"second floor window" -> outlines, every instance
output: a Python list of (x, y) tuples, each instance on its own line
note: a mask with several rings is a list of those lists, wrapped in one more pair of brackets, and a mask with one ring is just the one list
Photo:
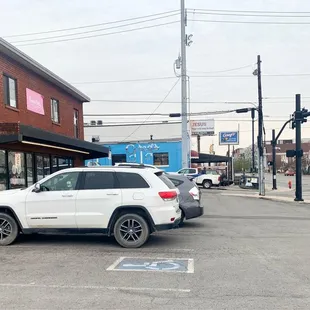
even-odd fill
[(59, 101), (55, 99), (52, 98), (51, 101), (51, 118), (54, 123), (60, 123), (59, 110)]
[(74, 109), (74, 136), (75, 138), (79, 138), (79, 114), (78, 110)]
[(4, 82), (4, 101), (6, 105), (15, 108), (17, 108), (17, 84), (15, 79), (5, 75), (3, 76)]

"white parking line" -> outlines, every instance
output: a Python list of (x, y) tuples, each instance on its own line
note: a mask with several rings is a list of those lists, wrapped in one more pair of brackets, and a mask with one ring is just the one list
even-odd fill
[(191, 291), (190, 289), (186, 289), (164, 288), (158, 288), (136, 287), (121, 287), (109, 286), (87, 285), (82, 286), (66, 285), (51, 285), (37, 284), (31, 283), (27, 284), (17, 283), (0, 283), (0, 287), (6, 287), (29, 288), (34, 288), (67, 289), (81, 289), (98, 290), (102, 290), (125, 291), (150, 291), (165, 292), (186, 293), (190, 293)]

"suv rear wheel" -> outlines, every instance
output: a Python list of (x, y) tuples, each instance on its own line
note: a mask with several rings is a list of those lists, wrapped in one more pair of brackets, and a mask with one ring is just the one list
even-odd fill
[(205, 180), (202, 184), (205, 189), (210, 189), (212, 185), (212, 182), (208, 180)]
[(148, 239), (150, 234), (150, 230), (147, 222), (142, 216), (132, 213), (134, 214), (126, 214), (119, 217), (114, 226), (114, 236), (119, 245), (126, 248), (137, 248), (142, 246)]
[(5, 213), (0, 213), (0, 246), (5, 246), (10, 244), (14, 242), (18, 235), (18, 226), (15, 220), (9, 215)]

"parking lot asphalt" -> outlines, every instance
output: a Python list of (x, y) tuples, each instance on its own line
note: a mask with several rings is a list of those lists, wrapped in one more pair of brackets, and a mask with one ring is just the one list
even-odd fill
[[(124, 249), (119, 247), (113, 239), (98, 235), (86, 236), (68, 235), (56, 236), (48, 235), (22, 236), (14, 245), (0, 248), (0, 309), (8, 309), (189, 309), (309, 309), (310, 301), (310, 266), (309, 262), (310, 210), (306, 206), (236, 197), (222, 196), (219, 190), (203, 190), (203, 203), (205, 207), (205, 215), (200, 218), (187, 221), (182, 228), (153, 234), (146, 245), (139, 249)], [(122, 260), (129, 270), (116, 270)], [(188, 262), (191, 266), (191, 272), (185, 272)], [(131, 270), (138, 267), (148, 271)], [(182, 268), (174, 267), (185, 264)], [(159, 267), (159, 262), (164, 264)]]

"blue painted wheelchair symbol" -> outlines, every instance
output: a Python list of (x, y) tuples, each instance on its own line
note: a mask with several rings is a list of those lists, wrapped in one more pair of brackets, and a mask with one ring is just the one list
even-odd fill
[(152, 258), (137, 258), (121, 257), (112, 264), (107, 270), (133, 271), (151, 271), (174, 272), (194, 273), (193, 259), (186, 259)]
[(172, 261), (167, 260), (165, 261), (157, 261), (149, 263), (150, 262), (146, 262), (143, 264), (125, 264), (121, 265), (124, 267), (133, 268), (137, 269), (136, 268), (140, 269), (140, 268), (152, 270), (173, 270), (180, 269), (181, 265)]

